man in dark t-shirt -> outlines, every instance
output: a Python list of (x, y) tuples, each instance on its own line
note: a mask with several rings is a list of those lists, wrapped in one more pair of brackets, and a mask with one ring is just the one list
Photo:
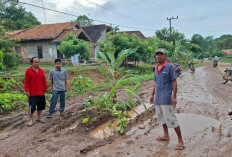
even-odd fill
[(166, 50), (162, 49), (158, 49), (155, 56), (158, 63), (155, 69), (154, 85), (152, 93), (150, 99), (150, 103), (151, 103), (155, 104), (156, 114), (157, 120), (159, 124), (163, 126), (164, 134), (162, 137), (157, 137), (156, 140), (161, 141), (169, 141), (170, 137), (169, 138), (168, 128), (174, 128), (175, 132), (177, 133), (178, 139), (178, 143), (176, 147), (176, 150), (181, 150), (185, 148), (183, 141), (179, 124), (174, 113), (174, 109), (176, 108), (177, 101), (176, 97), (177, 89), (177, 82), (176, 77), (175, 70), (173, 65), (167, 62), (166, 55)]

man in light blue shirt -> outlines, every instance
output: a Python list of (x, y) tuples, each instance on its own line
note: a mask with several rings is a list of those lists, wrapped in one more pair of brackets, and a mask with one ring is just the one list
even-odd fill
[(62, 116), (64, 115), (65, 103), (65, 92), (67, 92), (67, 88), (68, 84), (67, 85), (67, 80), (69, 77), (67, 72), (65, 69), (61, 68), (62, 66), (62, 64), (61, 59), (55, 59), (55, 68), (51, 70), (50, 69), (49, 75), (51, 90), (52, 94), (52, 98), (50, 104), (49, 111), (47, 117), (47, 118), (51, 118), (51, 116), (55, 108), (57, 103), (58, 97), (60, 94), (60, 109), (59, 107), (60, 116)]

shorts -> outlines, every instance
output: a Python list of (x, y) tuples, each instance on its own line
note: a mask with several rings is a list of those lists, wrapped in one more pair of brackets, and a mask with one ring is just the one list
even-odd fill
[(174, 113), (174, 110), (172, 105), (155, 105), (156, 112), (156, 116), (157, 120), (160, 125), (166, 124), (168, 128), (175, 128), (179, 126), (177, 119)]
[(45, 96), (43, 95), (41, 96), (30, 96), (29, 99), (29, 113), (34, 113), (35, 110), (40, 110), (38, 111), (43, 110), (44, 110), (46, 105)]

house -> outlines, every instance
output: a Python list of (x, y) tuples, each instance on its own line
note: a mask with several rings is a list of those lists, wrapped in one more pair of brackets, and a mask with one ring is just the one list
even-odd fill
[(222, 50), (223, 53), (227, 55), (232, 55), (232, 49), (226, 49)]
[(97, 57), (97, 52), (100, 48), (101, 47), (97, 44), (100, 42), (103, 42), (105, 39), (105, 34), (113, 30), (112, 29), (110, 26), (104, 24), (101, 24), (97, 25), (83, 26), (82, 28), (87, 34), (90, 38), (91, 40), (94, 44), (93, 50), (94, 52), (94, 56), (90, 57), (96, 59)]
[(141, 33), (143, 32), (137, 31), (122, 31), (118, 33), (125, 33), (129, 35), (135, 34), (136, 35), (142, 39), (146, 39), (146, 37)]
[[(66, 35), (70, 33), (75, 34), (78, 39), (81, 39), (86, 41), (93, 46), (95, 45), (91, 40), (91, 39), (83, 29), (75, 22), (65, 22), (67, 23), (62, 23), (48, 24), (38, 25), (34, 26), (31, 28), (19, 31), (7, 32), (7, 34), (11, 35), (15, 38), (20, 40), (20, 48), (16, 48), (16, 52), (17, 52), (21, 53), (24, 59), (31, 58), (35, 56), (41, 59), (40, 60), (40, 61), (45, 62), (53, 62), (55, 58), (63, 58), (63, 54), (60, 53), (57, 49), (57, 48), (65, 38)], [(73, 63), (79, 63), (79, 56), (78, 54), (74, 56), (71, 59)]]

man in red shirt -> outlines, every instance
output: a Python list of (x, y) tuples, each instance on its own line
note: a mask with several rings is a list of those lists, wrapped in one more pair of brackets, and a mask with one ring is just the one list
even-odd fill
[(32, 126), (33, 124), (33, 114), (36, 109), (37, 111), (37, 120), (35, 121), (43, 123), (43, 122), (41, 119), (41, 113), (45, 108), (46, 103), (45, 98), (45, 90), (48, 91), (48, 87), (44, 73), (42, 69), (40, 68), (39, 67), (39, 60), (37, 57), (33, 57), (30, 61), (30, 62), (32, 66), (26, 70), (25, 75), (25, 92), (26, 94), (29, 98), (29, 119), (28, 126)]

